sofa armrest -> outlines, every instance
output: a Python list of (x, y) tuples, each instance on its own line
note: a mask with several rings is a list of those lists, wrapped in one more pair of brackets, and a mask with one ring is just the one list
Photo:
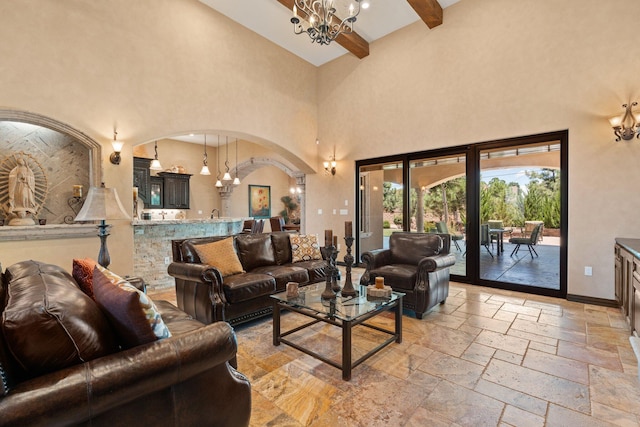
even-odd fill
[(456, 260), (455, 254), (450, 253), (444, 254), (431, 256), (422, 258), (418, 265), (418, 270), (424, 270), (428, 272), (432, 272), (453, 266), (455, 264)]
[[(84, 423), (101, 414), (166, 389), (175, 394), (175, 386), (210, 370), (224, 368), (220, 372), (231, 381), (243, 381), (226, 363), (235, 356), (237, 348), (235, 333), (227, 323), (218, 322), (185, 334), (139, 346), (20, 383), (0, 400), (0, 411), (3, 425), (34, 425), (79, 424)], [(211, 383), (212, 388), (216, 388), (216, 383)]]
[(362, 260), (365, 265), (365, 270), (361, 277), (360, 284), (364, 286), (369, 285), (371, 280), (370, 271), (380, 266), (389, 264), (391, 260), (391, 253), (389, 249), (378, 249), (374, 250), (365, 252), (360, 256)]
[(168, 274), (175, 278), (177, 304), (179, 308), (201, 322), (207, 324), (219, 321), (225, 321), (224, 308), (227, 302), (223, 289), (223, 278), (218, 269), (212, 266), (194, 263), (172, 262), (168, 268)]

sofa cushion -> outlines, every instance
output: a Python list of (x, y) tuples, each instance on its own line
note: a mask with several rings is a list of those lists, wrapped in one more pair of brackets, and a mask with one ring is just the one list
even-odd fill
[(72, 275), (83, 292), (91, 298), (95, 300), (93, 292), (93, 271), (97, 264), (96, 260), (89, 258), (83, 259), (73, 259), (72, 266)]
[(413, 291), (415, 287), (417, 270), (415, 265), (399, 264), (394, 264), (390, 265), (386, 265), (370, 271), (371, 282), (373, 282), (375, 277), (384, 277), (385, 281), (385, 285), (391, 286), (395, 290), (408, 290)]
[(294, 263), (302, 261), (318, 260), (323, 258), (322, 257), (316, 234), (304, 235), (298, 234), (290, 236), (292, 256), (292, 262)]
[(260, 234), (245, 234), (236, 236), (236, 243), (238, 250), (239, 257), (243, 266), (246, 271), (251, 271), (258, 267), (276, 264), (274, 251), (272, 246), (270, 234), (258, 233)]
[(130, 348), (164, 338), (170, 337), (171, 335), (153, 301), (146, 295), (122, 278), (102, 267), (96, 266), (93, 277), (93, 285), (96, 302), (106, 315), (117, 334), (121, 345), (125, 348)]
[(436, 234), (422, 233), (393, 233), (390, 238), (390, 242), (389, 246), (391, 255), (391, 264), (402, 264), (417, 265), (421, 259), (427, 256), (433, 256), (439, 254), (443, 246), (442, 238)]
[(223, 277), (244, 272), (243, 267), (234, 248), (233, 242), (233, 238), (230, 237), (225, 239), (213, 242), (193, 246), (203, 264), (210, 265), (217, 268)]
[(306, 269), (308, 273), (309, 279), (309, 283), (314, 283), (322, 281), (326, 279), (326, 272), (327, 262), (321, 259), (321, 260), (302, 261), (295, 264), (295, 266)]
[(296, 266), (293, 264), (279, 266), (273, 265), (260, 267), (253, 270), (252, 272), (257, 273), (267, 274), (275, 278), (276, 282), (276, 292), (283, 292), (286, 288), (287, 282), (296, 282), (301, 284), (305, 284), (309, 282), (309, 275), (306, 269), (301, 267)]
[(70, 274), (59, 267), (34, 261), (26, 261), (12, 265), (7, 270), (7, 292), (6, 307), (3, 314), (2, 330), (8, 348), (16, 361), (28, 375), (33, 377), (97, 358), (111, 353), (117, 350), (115, 337), (106, 318), (94, 301), (80, 290)]
[(227, 299), (228, 303), (232, 304), (250, 300), (260, 297), (273, 294), (276, 290), (276, 281), (274, 277), (265, 274), (249, 273), (235, 275), (224, 278), (223, 290)]
[(282, 231), (278, 232), (272, 232), (271, 237), (277, 266), (278, 265), (287, 264), (292, 262), (292, 258), (290, 237), (293, 233)]

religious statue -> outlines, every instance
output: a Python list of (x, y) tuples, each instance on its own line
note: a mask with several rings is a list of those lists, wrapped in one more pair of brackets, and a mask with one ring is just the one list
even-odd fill
[(9, 174), (9, 204), (10, 210), (21, 218), (25, 218), (27, 213), (35, 213), (35, 177), (33, 171), (26, 164), (23, 158), (19, 158), (16, 165)]
[(9, 156), (0, 163), (0, 207), (4, 212), (9, 225), (35, 225), (37, 218), (47, 194), (47, 178), (41, 165), (29, 154), (20, 152)]

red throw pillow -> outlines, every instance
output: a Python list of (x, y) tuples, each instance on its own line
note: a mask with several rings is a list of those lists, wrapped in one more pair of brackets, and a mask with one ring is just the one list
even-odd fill
[(84, 259), (73, 259), (72, 275), (83, 292), (90, 297), (95, 300), (93, 289), (93, 272), (98, 262), (90, 258), (86, 258)]

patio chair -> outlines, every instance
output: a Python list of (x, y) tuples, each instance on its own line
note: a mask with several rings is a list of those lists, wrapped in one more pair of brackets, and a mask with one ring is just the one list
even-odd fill
[(458, 251), (461, 252), (461, 248), (459, 244), (458, 245), (458, 241), (463, 240), (464, 240), (464, 236), (463, 235), (453, 234), (448, 231), (448, 227), (446, 223), (447, 222), (442, 221), (436, 223), (436, 227), (437, 233), (444, 234), (449, 234), (451, 235), (451, 239)]
[(485, 248), (493, 259), (493, 255), (491, 250), (489, 246), (491, 244), (491, 240), (489, 232), (489, 225), (487, 224), (481, 224), (480, 227), (480, 241), (481, 245), (485, 247)]
[(534, 257), (533, 255), (535, 252), (536, 258), (538, 255), (534, 247), (537, 244), (539, 235), (544, 224), (540, 223), (535, 226), (531, 233), (529, 237), (522, 237), (510, 238), (509, 242), (516, 245), (510, 256), (512, 256), (517, 253), (521, 245), (526, 244), (529, 250), (532, 260)]

